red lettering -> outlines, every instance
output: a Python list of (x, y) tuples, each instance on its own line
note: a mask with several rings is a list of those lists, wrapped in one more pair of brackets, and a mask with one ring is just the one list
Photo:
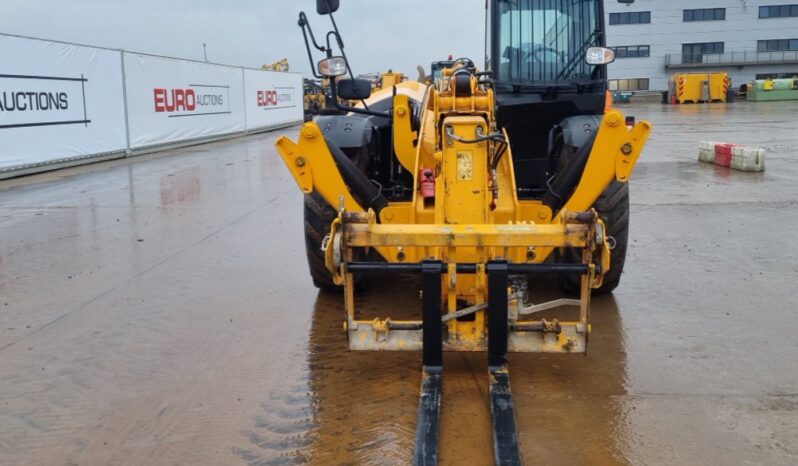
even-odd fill
[(175, 110), (175, 90), (173, 89), (172, 88), (171, 93), (171, 103), (169, 98), (170, 94), (170, 93), (167, 93), (165, 97), (165, 108), (167, 112), (174, 112)]
[(180, 89), (176, 89), (178, 90), (175, 90), (175, 109), (179, 111), (180, 110), (185, 110), (185, 95), (184, 90)]
[(185, 91), (185, 106), (187, 111), (191, 111), (195, 110), (196, 106), (196, 98), (195, 93), (192, 88)]
[(276, 106), (278, 103), (278, 96), (277, 91), (271, 90), (262, 90), (257, 92), (257, 103), (259, 107), (268, 106)]
[(155, 112), (194, 111), (196, 108), (196, 95), (193, 89), (178, 89), (154, 88), (154, 94)]
[(154, 88), (154, 92), (155, 112), (165, 112), (164, 104), (165, 100), (166, 89), (162, 88)]

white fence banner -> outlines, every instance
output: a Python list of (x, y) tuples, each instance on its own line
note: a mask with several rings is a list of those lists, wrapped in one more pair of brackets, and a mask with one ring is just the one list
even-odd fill
[(120, 52), (55, 42), (0, 35), (0, 141), (0, 171), (5, 171), (78, 158), (124, 151), (126, 147), (125, 121)]
[(302, 76), (297, 73), (280, 72), (244, 69), (244, 88), (247, 131), (269, 128), (303, 121), (303, 83)]
[(124, 52), (125, 79), (131, 149), (241, 132), (245, 132), (245, 120), (243, 100), (243, 76), (240, 68)]

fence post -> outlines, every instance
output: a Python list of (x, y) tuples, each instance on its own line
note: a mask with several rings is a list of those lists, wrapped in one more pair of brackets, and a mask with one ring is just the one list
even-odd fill
[(242, 86), (243, 100), (242, 100), (244, 111), (244, 130), (245, 134), (249, 134), (248, 122), (247, 117), (247, 96), (246, 83), (245, 70), (243, 66), (241, 66), (242, 80)]
[(131, 153), (132, 153), (130, 139), (129, 117), (128, 102), (126, 81), (125, 56), (125, 51), (120, 48), (121, 73), (122, 77), (123, 105), (125, 125), (126, 147), (126, 157), (130, 157)]

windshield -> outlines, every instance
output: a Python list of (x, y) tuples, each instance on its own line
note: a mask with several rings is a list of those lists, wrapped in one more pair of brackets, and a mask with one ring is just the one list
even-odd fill
[(500, 0), (496, 3), (498, 10), (497, 33), (499, 66), (496, 79), (507, 82), (564, 81), (572, 82), (590, 79), (593, 66), (586, 64), (584, 58), (586, 49), (597, 42), (598, 0)]

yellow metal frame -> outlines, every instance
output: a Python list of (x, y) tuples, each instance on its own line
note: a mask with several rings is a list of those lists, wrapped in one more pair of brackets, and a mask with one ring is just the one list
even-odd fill
[(408, 170), (413, 170), (416, 157), (416, 148), (414, 143), (418, 136), (417, 132), (412, 130), (411, 120), (412, 114), (408, 96), (400, 94), (394, 97), (394, 116), (393, 127), (394, 151), (401, 165)]
[(363, 211), (363, 209), (351, 195), (342, 177), (326, 144), (321, 130), (316, 123), (308, 122), (301, 128), (298, 144), (285, 137), (280, 137), (276, 143), (277, 149), (303, 193), (307, 194), (318, 192), (330, 205), (339, 206), (342, 198), (346, 210), (357, 211)]
[[(301, 130), (297, 144), (282, 136), (276, 143), (280, 155), (304, 193), (317, 192), (341, 213), (332, 226), (327, 248), (327, 262), (337, 284), (343, 284), (351, 349), (419, 349), (420, 331), (391, 329), (390, 320), (355, 321), (353, 280), (345, 265), (353, 256), (353, 248), (375, 248), (386, 261), (399, 263), (435, 259), (448, 263), (442, 298), (448, 313), (454, 313), (463, 302), (474, 306), (487, 301), (485, 263), (498, 258), (516, 263), (542, 263), (555, 248), (574, 247), (583, 249), (583, 261), (592, 271), (582, 279), (580, 321), (557, 325), (558, 331), (535, 334), (511, 332), (510, 351), (584, 352), (587, 343), (590, 289), (599, 287), (610, 266), (609, 242), (600, 219), (588, 224), (574, 222), (574, 212), (588, 212), (611, 181), (628, 181), (652, 128), (646, 120), (629, 129), (622, 113), (614, 108), (605, 113), (579, 184), (562, 210), (556, 213), (539, 201), (517, 199), (511, 149), (508, 144), (493, 170), (488, 162), (503, 150), (498, 141), (481, 137), (496, 132), (493, 91), (471, 77), (469, 92), (457, 95), (451, 71), (437, 87), (424, 87), (412, 81), (397, 85), (393, 108), (394, 151), (400, 163), (417, 178), (420, 168), (433, 169), (436, 176), (435, 199), (431, 202), (421, 197), (416, 189), (410, 202), (391, 202), (377, 217), (352, 198), (316, 123), (306, 123)], [(446, 349), (483, 350), (486, 342), (485, 310), (479, 310), (472, 321), (448, 319)], [(412, 131), (410, 95), (423, 109), (419, 132)], [(475, 275), (457, 275), (454, 270), (457, 263), (482, 264)]]
[[(420, 330), (408, 328), (421, 326), (421, 321), (384, 319), (358, 320), (355, 315), (354, 276), (346, 267), (351, 260), (353, 248), (361, 247), (410, 245), (424, 250), (427, 258), (458, 257), (457, 250), (473, 251), (482, 261), (475, 274), (457, 274), (456, 263), (450, 261), (444, 279), (444, 298), (448, 298), (450, 315), (458, 310), (452, 306), (452, 299), (462, 295), (459, 284), (471, 278), (467, 283), (474, 284), (475, 289), (468, 290), (478, 300), (487, 293), (485, 266), (487, 261), (504, 258), (508, 248), (534, 246), (565, 247), (583, 248), (585, 263), (590, 264), (589, 273), (583, 278), (578, 320), (560, 322), (555, 319), (551, 324), (556, 330), (545, 332), (509, 331), (509, 350), (516, 352), (586, 352), (589, 329), (590, 290), (592, 283), (600, 284), (600, 275), (592, 261), (594, 252), (601, 256), (599, 262), (604, 263), (610, 249), (597, 247), (597, 238), (606, 247), (606, 242), (596, 232), (604, 227), (600, 220), (586, 222), (580, 219), (584, 214), (571, 213), (564, 216), (562, 223), (543, 225), (527, 224), (505, 225), (383, 225), (376, 223), (376, 215), (370, 210), (366, 213), (351, 213), (341, 210), (331, 229), (332, 242), (327, 249), (327, 266), (333, 272), (336, 283), (344, 284), (346, 317), (345, 326), (349, 334), (350, 349), (359, 350), (420, 350), (422, 345)], [(447, 335), (443, 342), (444, 349), (451, 351), (484, 351), (487, 347), (487, 336), (479, 311), (474, 322), (460, 322), (449, 318)], [(509, 322), (513, 324), (541, 325), (547, 321), (525, 321), (518, 319), (519, 299), (510, 295), (510, 305), (517, 308)], [(596, 218), (594, 211), (589, 217)]]

